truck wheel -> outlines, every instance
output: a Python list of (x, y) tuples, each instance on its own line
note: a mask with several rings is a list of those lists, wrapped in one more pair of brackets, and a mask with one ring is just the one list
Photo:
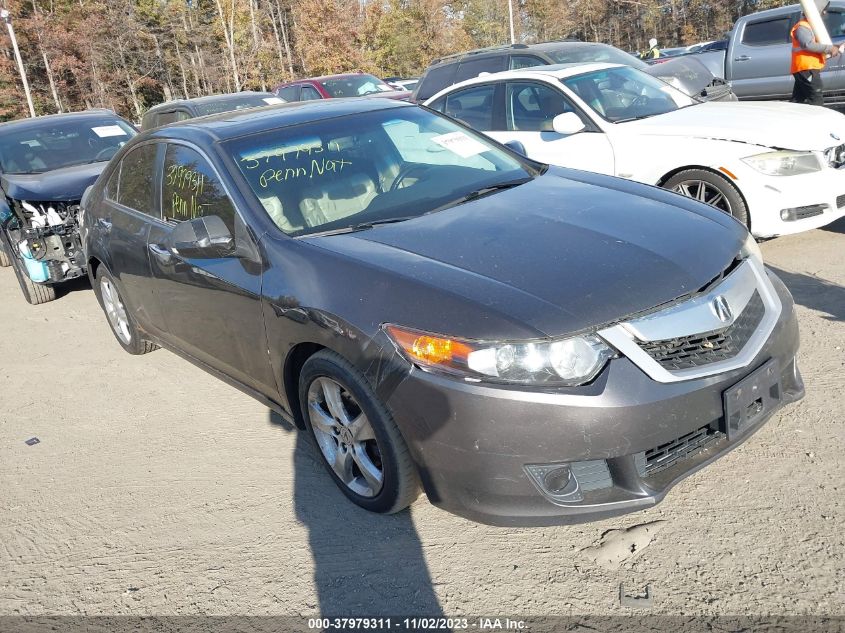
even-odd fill
[(32, 305), (38, 305), (53, 301), (56, 297), (55, 288), (51, 285), (46, 285), (34, 283), (30, 278), (26, 271), (21, 269), (21, 262), (17, 259), (13, 259), (11, 263), (24, 297)]
[(748, 228), (750, 226), (747, 207), (738, 189), (725, 178), (712, 172), (698, 169), (690, 169), (678, 173), (663, 184), (664, 188), (710, 205), (732, 216)]
[(307, 360), (299, 378), (299, 398), (305, 424), (322, 457), (327, 470), (343, 493), (355, 504), (371, 512), (390, 514), (404, 510), (417, 498), (420, 488), (418, 476), (408, 448), (391, 415), (364, 378), (350, 363), (334, 352), (323, 350)]
[(101, 266), (97, 269), (95, 288), (96, 295), (111, 327), (114, 335), (124, 350), (133, 355), (141, 355), (157, 350), (158, 346), (149, 341), (142, 338), (132, 317), (126, 309), (117, 287), (116, 280)]

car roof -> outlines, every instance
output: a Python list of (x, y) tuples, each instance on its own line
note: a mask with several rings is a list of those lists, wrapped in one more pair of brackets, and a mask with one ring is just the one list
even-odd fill
[(109, 116), (117, 118), (122, 118), (111, 110), (105, 109), (93, 109), (85, 111), (38, 116), (34, 118), (21, 119), (0, 123), (0, 131), (8, 131), (13, 128), (17, 131), (29, 128), (37, 128), (43, 125), (58, 121), (83, 121), (87, 118)]
[(147, 112), (152, 112), (180, 105), (202, 104), (213, 103), (233, 99), (240, 97), (275, 97), (274, 93), (257, 91), (243, 91), (241, 92), (220, 94), (197, 97), (189, 99), (177, 99), (164, 102), (151, 107)]
[(524, 54), (532, 52), (541, 53), (565, 49), (602, 47), (603, 48), (613, 48), (608, 44), (597, 42), (586, 42), (570, 39), (552, 41), (530, 44), (507, 44), (471, 50), (445, 56), (432, 61), (430, 67), (458, 62), (467, 57), (475, 58), (508, 54)]
[(367, 112), (415, 106), (406, 102), (377, 98), (362, 99), (358, 98), (326, 99), (325, 100), (287, 103), (254, 108), (211, 115), (169, 124), (150, 131), (144, 138), (164, 137), (191, 140), (203, 135), (210, 141), (225, 140), (263, 131)]
[(336, 80), (364, 76), (370, 76), (378, 78), (371, 73), (356, 72), (352, 73), (345, 73), (304, 78), (290, 81), (279, 84), (279, 87), (309, 82), (319, 82), (329, 80)]
[(628, 68), (622, 64), (600, 63), (571, 63), (569, 64), (561, 64), (531, 67), (486, 74), (451, 85), (438, 92), (426, 101), (430, 101), (445, 93), (450, 92), (458, 88), (477, 84), (506, 79), (526, 79), (542, 77), (557, 79), (564, 79), (590, 72), (614, 68)]

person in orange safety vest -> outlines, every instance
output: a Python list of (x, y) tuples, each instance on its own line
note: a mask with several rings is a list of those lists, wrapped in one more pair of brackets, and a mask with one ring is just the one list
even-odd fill
[[(811, 25), (804, 15), (801, 20), (794, 26), (791, 32), (792, 48), (792, 57), (791, 72), (795, 80), (791, 102), (823, 106), (824, 104), (821, 70), (825, 67), (827, 56), (835, 57), (840, 54), (839, 46), (828, 46), (818, 42)], [(825, 15), (830, 4), (829, 0), (816, 0), (822, 14)]]

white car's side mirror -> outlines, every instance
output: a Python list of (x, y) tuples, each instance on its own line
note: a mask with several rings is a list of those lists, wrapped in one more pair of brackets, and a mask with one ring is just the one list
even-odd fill
[(564, 135), (569, 135), (576, 134), (585, 130), (586, 126), (580, 117), (575, 112), (568, 112), (556, 116), (553, 120), (552, 125), (554, 131), (559, 134)]

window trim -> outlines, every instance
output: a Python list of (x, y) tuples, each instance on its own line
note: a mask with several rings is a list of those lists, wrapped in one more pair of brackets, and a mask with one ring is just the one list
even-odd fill
[[(115, 171), (118, 171), (118, 183), (117, 200), (113, 200), (106, 195), (107, 191), (108, 179), (106, 182), (106, 187), (104, 190), (104, 200), (124, 211), (128, 212), (138, 218), (160, 222), (161, 218), (156, 217), (123, 204), (119, 199), (121, 186), (122, 168), (125, 158), (131, 154), (135, 150), (148, 145), (157, 145), (157, 151), (153, 162), (154, 170), (159, 171), (163, 160), (162, 142), (161, 139), (155, 138), (145, 140), (138, 143), (129, 148), (121, 157), (118, 165)], [(159, 179), (154, 179), (154, 189), (152, 202), (156, 203), (156, 189), (160, 190)], [(158, 209), (161, 216), (160, 194), (159, 197), (159, 207)], [(109, 179), (113, 176), (115, 172), (113, 172)]]

